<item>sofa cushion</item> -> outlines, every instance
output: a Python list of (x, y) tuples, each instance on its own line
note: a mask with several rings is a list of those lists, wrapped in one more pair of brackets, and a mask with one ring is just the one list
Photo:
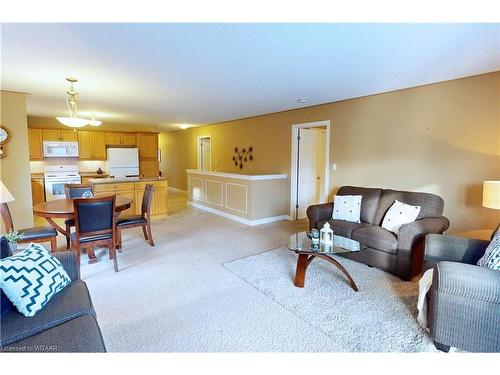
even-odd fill
[(332, 219), (337, 220), (342, 220), (351, 222), (360, 223), (360, 218), (362, 195), (342, 195), (344, 196), (334, 195), (334, 205), (333, 210)]
[(374, 225), (381, 225), (383, 219), (386, 213), (396, 200), (410, 205), (422, 207), (416, 220), (431, 217), (438, 217), (442, 216), (444, 206), (444, 202), (442, 198), (434, 194), (426, 193), (401, 191), (389, 190), (382, 190), (379, 206), (374, 221)]
[(98, 325), (94, 316), (87, 314), (68, 321), (60, 325), (48, 329), (35, 335), (1, 347), (0, 351), (7, 352), (78, 352), (105, 352), (106, 348)]
[[(361, 206), (361, 214), (360, 216), (361, 222), (372, 224), (376, 224), (374, 222), (376, 214), (379, 204), (380, 197), (383, 189), (373, 188), (369, 188), (350, 186), (343, 186), (338, 190), (337, 195), (362, 195)], [(380, 225), (379, 221), (376, 225)]]
[(326, 222), (328, 222), (335, 235), (351, 238), (351, 233), (354, 229), (359, 228), (370, 226), (370, 224), (362, 223), (357, 223), (340, 220), (324, 220), (317, 222), (317, 229), (321, 229)]
[(85, 283), (79, 279), (72, 282), (50, 300), (41, 311), (38, 312), (35, 317), (26, 317), (14, 309), (13, 309), (2, 317), (2, 323), (0, 327), (0, 345), (5, 345), (33, 335), (77, 317), (87, 314), (95, 315), (88, 290)]
[(398, 241), (396, 236), (391, 232), (385, 229), (378, 226), (370, 226), (356, 229), (352, 231), (351, 238), (359, 242), (363, 245), (367, 246), (371, 248), (393, 254), (397, 254), (398, 245)]

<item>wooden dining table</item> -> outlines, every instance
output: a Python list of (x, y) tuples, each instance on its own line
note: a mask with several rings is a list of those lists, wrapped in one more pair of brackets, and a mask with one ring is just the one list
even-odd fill
[[(73, 199), (59, 199), (57, 200), (47, 201), (36, 204), (33, 208), (33, 213), (38, 216), (45, 218), (50, 225), (60, 233), (66, 237), (70, 235), (66, 230), (56, 223), (54, 219), (60, 218), (61, 219), (74, 219), (74, 210)], [(116, 205), (115, 212), (117, 216), (123, 211), (131, 207), (132, 199), (117, 195), (116, 198)], [(95, 256), (93, 252), (88, 252), (89, 262), (95, 262), (96, 260)]]

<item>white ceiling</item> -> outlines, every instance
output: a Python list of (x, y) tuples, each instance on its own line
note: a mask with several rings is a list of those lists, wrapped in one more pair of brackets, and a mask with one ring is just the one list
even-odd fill
[[(79, 111), (85, 113), (96, 112), (100, 120), (136, 124), (158, 124), (165, 130), (178, 129), (176, 123), (206, 124), (324, 103), (500, 70), (500, 24), (2, 24), (1, 29), (1, 89), (33, 93), (28, 100), (28, 114), (38, 116), (59, 116), (68, 113), (65, 104), (66, 76), (78, 77)], [(309, 98), (306, 104), (297, 103), (297, 98)]]

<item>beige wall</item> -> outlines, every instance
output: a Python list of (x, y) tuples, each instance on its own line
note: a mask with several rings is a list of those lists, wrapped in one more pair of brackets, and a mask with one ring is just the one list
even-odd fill
[(254, 161), (244, 165), (243, 173), (290, 173), (291, 133), (292, 124), (324, 120), (331, 120), (330, 163), (337, 163), (337, 170), (330, 173), (331, 195), (342, 185), (351, 184), (356, 185), (433, 192), (442, 196), (445, 201), (445, 214), (450, 218), (453, 231), (494, 227), (500, 220), (500, 212), (481, 207), (481, 185), (483, 180), (500, 178), (500, 72), (488, 74), (355, 99), (184, 130), (160, 134), (160, 142), (163, 146), (163, 160), (160, 167), (173, 187), (186, 189), (186, 168), (196, 168), (196, 135), (212, 135), (213, 169), (225, 172), (240, 172), (231, 161), (234, 147), (254, 147)]
[[(1, 109), (0, 118), (1, 124), (10, 130), (12, 138), (10, 142), (6, 145), (7, 151), (7, 156), (0, 161), (1, 171), (1, 179), (16, 200), (8, 204), (13, 218), (15, 228), (33, 227), (32, 203), (28, 145), (26, 105), (26, 95), (22, 93), (9, 92), (1, 91), (0, 105)], [(2, 232), (5, 230), (2, 221)]]

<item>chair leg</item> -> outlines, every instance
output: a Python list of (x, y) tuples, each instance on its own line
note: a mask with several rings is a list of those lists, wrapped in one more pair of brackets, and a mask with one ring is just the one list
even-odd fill
[(443, 352), (448, 353), (450, 349), (450, 346), (439, 343), (435, 341), (434, 342), (434, 346), (439, 350)]
[[(68, 236), (66, 236), (66, 249), (67, 251), (70, 247), (70, 237)], [(66, 232), (69, 233), (70, 233), (71, 229), (71, 226), (67, 224), (66, 225)]]
[(118, 242), (117, 240), (118, 245), (117, 248), (120, 253), (122, 252), (122, 230), (119, 228), (117, 228), (117, 234)]
[(146, 229), (146, 225), (142, 225), (143, 234), (146, 241), (150, 240), (148, 239), (148, 235)]
[(116, 272), (119, 272), (118, 268), (117, 259), (116, 247), (114, 243), (112, 243), (109, 250), (112, 255), (114, 267), (114, 271)]
[(80, 273), (81, 253), (80, 244), (74, 244), (74, 246), (76, 253), (77, 262), (78, 270), (79, 275)]
[(148, 241), (150, 245), (151, 246), (155, 246), (153, 239), (151, 229), (150, 222), (148, 219), (147, 225)]
[(50, 238), (51, 248), (51, 252), (57, 252), (58, 248), (57, 250), (57, 236), (54, 236)]

